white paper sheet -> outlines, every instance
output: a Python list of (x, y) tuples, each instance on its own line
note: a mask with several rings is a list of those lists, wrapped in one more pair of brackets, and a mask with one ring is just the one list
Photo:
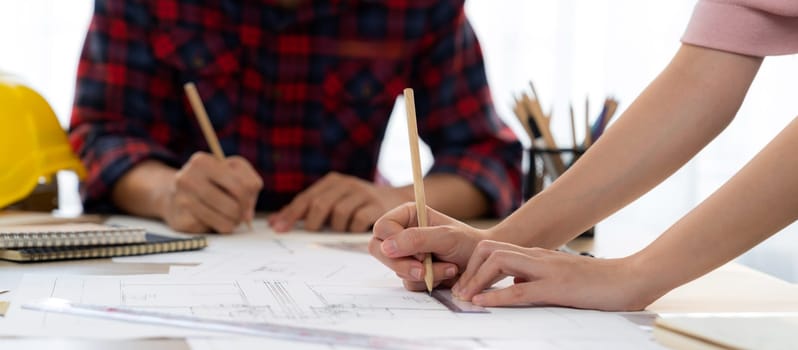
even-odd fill
[[(309, 245), (325, 246), (342, 251), (364, 250), (369, 239), (370, 234), (310, 233), (299, 230), (279, 234), (270, 229), (264, 219), (253, 221), (253, 232), (249, 232), (243, 226), (233, 233), (224, 235), (216, 234), (205, 235), (208, 241), (208, 247), (201, 250), (175, 253), (144, 255), (112, 258), (114, 262), (137, 263), (210, 264), (227, 261), (243, 254), (249, 254), (267, 256), (282, 256), (298, 251), (305, 251)], [(113, 216), (106, 221), (107, 223), (135, 227), (142, 227), (152, 232), (168, 235), (187, 235), (176, 232), (160, 221), (150, 220), (126, 216)]]
[[(392, 286), (401, 285), (394, 273), (385, 267), (368, 254), (367, 245), (371, 235), (357, 234), (308, 233), (301, 231), (295, 231), (284, 234), (276, 234), (267, 227), (264, 221), (254, 223), (254, 232), (239, 232), (229, 235), (208, 235), (209, 246), (202, 251), (115, 258), (114, 262), (142, 262), (182, 264), (190, 263), (199, 265), (188, 267), (184, 266), (172, 267), (169, 274), (186, 277), (234, 276), (251, 278), (256, 277), (340, 281), (338, 280), (358, 281), (372, 283), (381, 280)], [(174, 234), (162, 223), (120, 216), (108, 220), (116, 224), (131, 226), (142, 226), (155, 232)]]
[(399, 286), (400, 282), (395, 273), (377, 261), (372, 256), (351, 250), (347, 247), (320, 244), (303, 240), (294, 240), (283, 238), (270, 238), (259, 241), (257, 251), (238, 251), (221, 260), (210, 260), (193, 267), (171, 269), (169, 274), (185, 277), (233, 276), (250, 278), (293, 279), (301, 278), (306, 280), (360, 283)]
[[(20, 309), (21, 304), (44, 298), (57, 297), (79, 303), (123, 307), (224, 320), (266, 322), (386, 336), (454, 341), (491, 348), (578, 348), (593, 347), (646, 349), (658, 348), (640, 328), (616, 314), (557, 308), (493, 308), (490, 314), (454, 314), (425, 293), (415, 293), (404, 290), (395, 274), (370, 256), (365, 249), (370, 236), (295, 232), (275, 235), (261, 219), (255, 222), (255, 232), (240, 232), (230, 235), (209, 235), (209, 247), (201, 251), (120, 258), (113, 261), (199, 264), (195, 266), (173, 266), (169, 275), (149, 276), (59, 276), (25, 275), (8, 316), (0, 321), (0, 336), (53, 336), (112, 339), (162, 337), (201, 337), (191, 344), (200, 347), (243, 348), (273, 344), (275, 348), (339, 348), (259, 338), (230, 338), (229, 334), (212, 333), (189, 329), (129, 323)], [(154, 232), (170, 234), (174, 232), (160, 222), (127, 217), (114, 217), (109, 222), (131, 226), (142, 226)]]
[(0, 335), (56, 336), (90, 338), (110, 338), (171, 337), (221, 335), (178, 328), (127, 323), (26, 310), (18, 306), (31, 301), (48, 297), (59, 297), (77, 302), (115, 306), (225, 320), (268, 322), (368, 334), (419, 339), (446, 339), (455, 340), (488, 339), (523, 342), (527, 340), (553, 344), (560, 340), (597, 344), (631, 343), (637, 348), (654, 347), (648, 335), (636, 326), (617, 315), (592, 311), (552, 308), (493, 308), (490, 314), (454, 314), (424, 293), (409, 292), (399, 287), (374, 286), (340, 283), (255, 278), (234, 280), (144, 276), (120, 277), (25, 275), (18, 296), (6, 319), (0, 321)]

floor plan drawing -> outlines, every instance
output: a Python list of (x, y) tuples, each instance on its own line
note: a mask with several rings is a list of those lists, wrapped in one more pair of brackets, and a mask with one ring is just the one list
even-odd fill
[[(7, 314), (0, 318), (0, 337), (55, 337), (95, 339), (172, 338), (196, 339), (195, 345), (206, 348), (263, 348), (266, 343), (276, 348), (347, 349), (350, 343), (308, 343), (280, 337), (256, 330), (289, 329), (306, 334), (347, 335), (418, 341), (427, 344), (464, 344), (466, 348), (539, 349), (566, 348), (660, 349), (639, 327), (614, 313), (547, 307), (519, 307), (489, 308), (488, 313), (455, 313), (427, 293), (407, 291), (394, 272), (368, 254), (369, 236), (293, 231), (287, 234), (276, 234), (261, 220), (255, 222), (253, 232), (241, 231), (231, 235), (208, 235), (209, 246), (201, 251), (118, 258), (114, 262), (168, 264), (168, 274), (99, 276), (26, 274), (20, 281)], [(145, 223), (147, 229), (160, 234), (169, 230), (161, 222), (117, 217), (111, 223), (135, 226)], [(61, 309), (30, 306), (43, 305), (42, 300), (52, 300), (54, 305), (73, 305), (72, 314)], [(246, 325), (237, 332), (229, 327)]]
[(637, 339), (645, 345), (648, 341), (633, 324), (614, 314), (558, 308), (510, 308), (492, 309), (490, 314), (463, 314), (453, 313), (428, 294), (409, 292), (398, 286), (368, 285), (361, 283), (254, 278), (218, 279), (182, 278), (175, 276), (130, 276), (122, 277), (25, 275), (19, 294), (27, 296), (14, 306), (6, 320), (0, 320), (0, 335), (7, 333), (83, 337), (140, 337), (209, 336), (208, 332), (138, 323), (112, 322), (96, 319), (22, 309), (18, 306), (35, 300), (54, 297), (81, 303), (119, 307), (191, 317), (199, 319), (292, 325), (327, 330), (416, 339), (446, 340), (483, 339), (528, 339), (536, 342), (553, 341), (565, 336), (584, 340), (607, 341)]

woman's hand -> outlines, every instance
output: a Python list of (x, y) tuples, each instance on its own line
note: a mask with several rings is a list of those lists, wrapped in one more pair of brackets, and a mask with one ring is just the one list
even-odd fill
[(418, 228), (416, 207), (414, 203), (407, 203), (388, 212), (375, 223), (373, 236), (369, 245), (369, 250), (372, 255), (394, 271), (404, 281), (404, 285), (408, 290), (419, 291), (426, 290), (424, 279), (425, 271), (422, 261), (426, 253), (433, 253), (433, 270), (436, 286), (440, 284), (451, 286), (464, 269), (477, 243), (487, 237), (486, 232), (467, 225), (427, 207), (430, 227)]
[[(452, 289), (454, 295), (463, 300), (469, 300), (478, 305), (486, 306), (535, 305), (551, 305), (612, 311), (640, 310), (655, 300), (644, 296), (643, 289), (638, 286), (642, 280), (636, 276), (632, 258), (614, 259), (599, 259), (538, 248), (525, 248), (510, 244), (485, 240), (477, 245), (465, 271)], [(498, 281), (509, 276), (515, 277), (515, 282), (512, 286), (491, 290), (485, 290)]]

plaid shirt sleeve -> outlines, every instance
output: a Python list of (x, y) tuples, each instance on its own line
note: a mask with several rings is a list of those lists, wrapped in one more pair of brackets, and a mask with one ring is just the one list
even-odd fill
[[(157, 90), (158, 79), (153, 79), (154, 63), (147, 41), (147, 27), (149, 19), (145, 10), (136, 5), (114, 2), (98, 1), (95, 5), (95, 12), (84, 45), (79, 65), (75, 100), (70, 126), (69, 138), (72, 146), (88, 169), (88, 176), (81, 189), (85, 207), (99, 211), (110, 211), (114, 209), (109, 198), (112, 185), (133, 166), (146, 159), (156, 159), (173, 166), (179, 166), (176, 156), (165, 146), (170, 138), (175, 136), (172, 129), (158, 123), (150, 123), (154, 109), (145, 107), (158, 102), (156, 96), (166, 97), (167, 92)], [(166, 113), (177, 110), (172, 102), (163, 104), (160, 110)], [(132, 114), (138, 118), (129, 118)]]
[(466, 178), (481, 190), (492, 205), (492, 214), (501, 217), (509, 214), (520, 205), (521, 145), (510, 129), (500, 121), (495, 112), (486, 76), (481, 50), (474, 32), (467, 20), (462, 6), (454, 6), (444, 0), (431, 12), (429, 20), (432, 26), (422, 39), (422, 43), (428, 43), (417, 56), (422, 58), (414, 64), (410, 85), (416, 90), (416, 105), (419, 117), (419, 134), (429, 146), (434, 156), (434, 164), (429, 173), (452, 173)]

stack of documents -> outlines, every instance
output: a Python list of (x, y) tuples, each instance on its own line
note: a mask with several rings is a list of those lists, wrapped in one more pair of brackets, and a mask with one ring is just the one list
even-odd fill
[[(490, 308), (490, 313), (470, 314), (453, 312), (428, 294), (406, 291), (395, 274), (366, 253), (367, 235), (312, 234), (300, 232), (279, 235), (256, 222), (255, 232), (209, 237), (209, 248), (195, 252), (116, 258), (115, 261), (177, 264), (165, 275), (125, 276), (25, 275), (7, 316), (0, 320), (0, 336), (40, 336), (109, 339), (166, 337), (187, 337), (191, 346), (199, 349), (216, 347), (239, 348), (273, 346), (283, 348), (329, 349), (330, 343), (337, 348), (378, 347), (388, 349), (423, 348), (552, 348), (661, 349), (647, 333), (621, 316), (612, 313), (549, 307), (512, 308)], [(156, 231), (167, 229), (158, 223), (116, 217), (112, 222), (127, 225), (134, 224)]]

